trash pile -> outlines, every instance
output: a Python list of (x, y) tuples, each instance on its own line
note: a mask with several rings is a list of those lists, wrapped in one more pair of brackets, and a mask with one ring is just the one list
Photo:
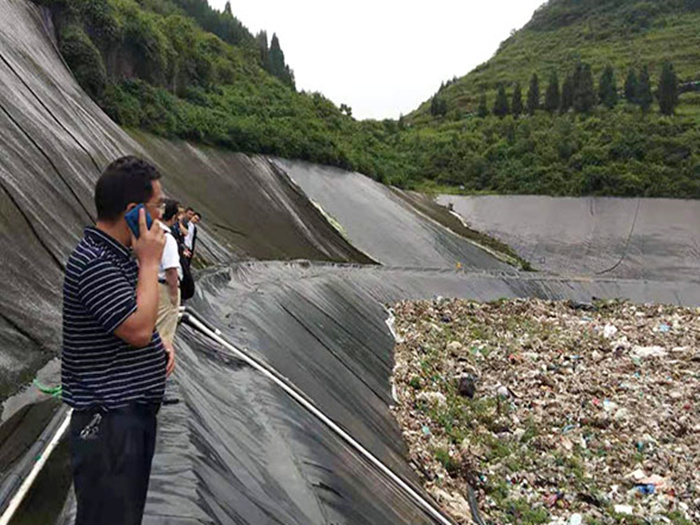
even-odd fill
[(640, 306), (616, 301), (587, 304), (533, 300), (511, 300), (487, 304), (438, 298), (434, 301), (403, 302), (393, 306), (397, 338), (394, 386), (397, 407), (393, 408), (409, 447), (411, 463), (424, 480), (425, 487), (457, 523), (472, 523), (468, 486), (474, 489), (480, 514), (490, 523), (613, 524), (672, 523), (686, 525), (700, 521), (700, 310), (656, 305)]

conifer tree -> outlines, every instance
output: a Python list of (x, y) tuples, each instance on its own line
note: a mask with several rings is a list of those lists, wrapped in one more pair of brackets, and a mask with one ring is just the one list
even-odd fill
[(512, 100), (511, 109), (512, 114), (517, 118), (521, 115), (523, 111), (523, 107), (522, 92), (520, 84), (516, 82), (514, 89)]
[(569, 73), (565, 79), (562, 88), (560, 111), (563, 114), (570, 110), (573, 106), (574, 90), (573, 77)]
[(487, 104), (486, 92), (482, 91), (481, 95), (477, 114), (479, 118), (484, 118), (488, 116), (489, 112)]
[(443, 99), (437, 95), (432, 98), (431, 103), (430, 112), (433, 117), (442, 116), (446, 115), (447, 111), (447, 102)]
[(579, 63), (576, 68), (573, 79), (574, 90), (573, 93), (573, 102), (574, 110), (579, 113), (588, 113), (595, 106), (595, 97), (594, 82), (590, 65)]
[(284, 54), (281, 48), (277, 35), (273, 33), (269, 51), (269, 72), (286, 84), (294, 88), (294, 77), (292, 71), (286, 64)]
[(545, 108), (550, 114), (555, 112), (560, 108), (561, 98), (558, 77), (556, 71), (553, 71), (550, 77), (549, 82), (545, 96)]
[(658, 99), (661, 112), (665, 115), (673, 115), (678, 102), (678, 80), (672, 64), (668, 62), (664, 63), (659, 85), (658, 94)]
[(229, 16), (232, 17), (233, 17), (230, 0), (227, 0), (224, 10), (224, 14)]
[(401, 114), (398, 120), (397, 126), (398, 126), (399, 131), (403, 131), (406, 127), (405, 120), (405, 118), (403, 114)]
[(653, 96), (651, 87), (651, 83), (649, 75), (648, 67), (645, 65), (640, 75), (637, 87), (636, 99), (638, 104), (644, 113), (647, 113), (652, 104), (653, 100)]
[(530, 115), (534, 115), (535, 111), (540, 108), (540, 97), (538, 75), (535, 73), (531, 76), (530, 85), (528, 93), (527, 106), (527, 110)]
[(506, 116), (509, 112), (509, 108), (507, 96), (504, 84), (502, 82), (498, 87), (498, 91), (494, 105), (493, 114), (497, 116), (502, 118)]
[(284, 54), (281, 48), (277, 35), (273, 34), (270, 46), (269, 54), (270, 64), (270, 72), (275, 76), (279, 78), (283, 77), (285, 64)]
[(635, 104), (637, 103), (638, 80), (635, 70), (632, 68), (630, 68), (625, 82), (624, 91), (625, 97), (628, 103)]
[(430, 114), (434, 117), (438, 116), (439, 114), (439, 100), (437, 96), (433, 96), (430, 107)]
[(262, 30), (256, 36), (256, 40), (260, 54), (260, 61), (262, 65), (265, 70), (270, 71), (269, 53), (269, 49), (268, 38), (266, 31)]
[(609, 65), (605, 67), (600, 79), (598, 94), (600, 103), (611, 109), (617, 105), (618, 99), (616, 82), (613, 67)]

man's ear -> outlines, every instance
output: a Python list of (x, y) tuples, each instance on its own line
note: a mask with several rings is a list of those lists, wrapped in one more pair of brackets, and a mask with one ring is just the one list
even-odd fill
[(117, 222), (124, 218), (126, 214), (135, 208), (135, 207), (139, 205), (135, 203), (129, 203), (124, 211), (120, 215), (118, 219), (116, 220)]

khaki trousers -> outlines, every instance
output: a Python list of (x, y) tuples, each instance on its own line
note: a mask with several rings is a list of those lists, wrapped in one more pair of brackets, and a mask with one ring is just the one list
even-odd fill
[(177, 303), (173, 305), (170, 298), (170, 291), (167, 283), (159, 283), (159, 301), (157, 322), (156, 327), (163, 341), (172, 345), (175, 337), (178, 321), (179, 308), (181, 303), (181, 297), (179, 287), (177, 294)]

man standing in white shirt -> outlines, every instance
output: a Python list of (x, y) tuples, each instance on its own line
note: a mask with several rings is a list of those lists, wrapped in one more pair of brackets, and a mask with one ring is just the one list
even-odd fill
[(172, 350), (176, 331), (181, 300), (180, 289), (180, 282), (183, 276), (180, 260), (180, 256), (178, 244), (172, 234), (171, 229), (177, 220), (179, 203), (173, 200), (166, 200), (162, 218), (159, 222), (160, 227), (164, 230), (166, 239), (161, 260), (158, 276), (159, 284), (159, 302), (157, 324), (157, 328), (165, 345)]
[(185, 236), (184, 243), (187, 250), (186, 255), (188, 260), (191, 260), (194, 256), (197, 231), (197, 225), (201, 219), (201, 214), (195, 211), (191, 208), (187, 208), (187, 235)]

